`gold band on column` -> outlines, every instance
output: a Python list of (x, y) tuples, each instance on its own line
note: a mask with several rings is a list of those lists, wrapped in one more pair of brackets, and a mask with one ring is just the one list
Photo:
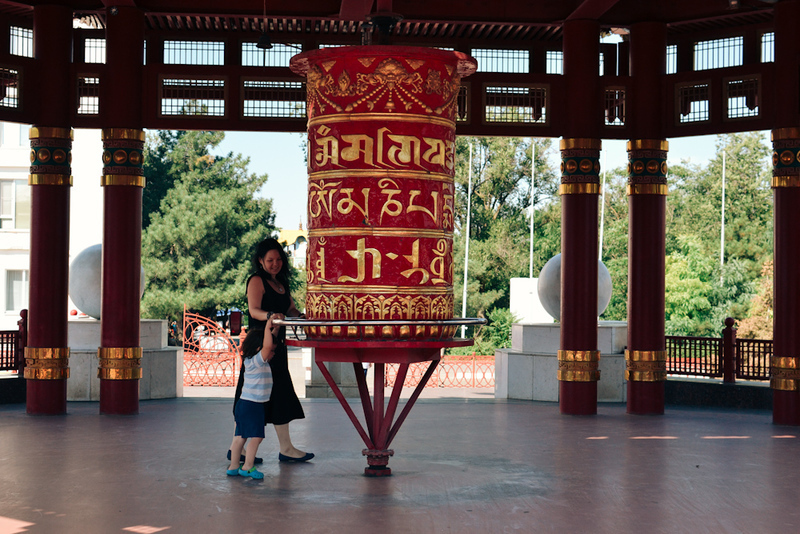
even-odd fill
[(775, 142), (774, 141), (790, 139), (800, 139), (800, 128), (794, 127), (790, 127), (784, 128), (775, 129), (771, 131), (771, 141)]
[(74, 140), (74, 133), (72, 128), (32, 126), (29, 131), (29, 139), (36, 139), (40, 138), (51, 139), (65, 139)]
[(783, 391), (800, 391), (800, 358), (790, 357), (771, 356), (770, 361), (770, 388)]
[(101, 132), (101, 136), (102, 140), (120, 139), (140, 141), (145, 143), (146, 135), (144, 130), (128, 128), (104, 128)]
[(662, 350), (654, 351), (625, 350), (626, 369), (625, 374), (625, 379), (629, 381), (654, 382), (665, 381), (667, 373), (666, 368), (667, 352)]
[(48, 348), (25, 347), (25, 356), (26, 366), (23, 373), (23, 377), (27, 379), (52, 380), (65, 379), (69, 378), (69, 366), (68, 368), (70, 350), (68, 347)]
[(560, 141), (560, 150), (584, 149), (597, 150), (602, 150), (602, 140), (594, 138), (565, 138)]
[(785, 188), (800, 187), (800, 175), (782, 175), (778, 176), (772, 176), (771, 181), (771, 188)]
[(28, 185), (34, 186), (35, 185), (46, 185), (69, 186), (73, 186), (73, 178), (71, 175), (57, 174), (30, 174), (28, 178)]
[(558, 367), (557, 378), (559, 381), (578, 382), (591, 382), (600, 380), (600, 371), (598, 368), (600, 356), (600, 351), (596, 350), (588, 351), (558, 350)]
[(98, 378), (110, 380), (119, 380), (142, 379), (142, 374), (141, 364), (142, 352), (142, 347), (124, 347), (120, 348), (100, 347), (98, 350), (99, 366), (98, 371)]
[(647, 150), (669, 151), (669, 143), (667, 140), (655, 139), (635, 139), (627, 142), (627, 151)]
[(104, 175), (101, 179), (101, 186), (132, 186), (145, 187), (146, 180), (144, 176), (119, 174), (117, 175)]
[(649, 195), (661, 195), (666, 196), (668, 193), (668, 188), (667, 184), (638, 183), (636, 184), (630, 184), (626, 186), (627, 196), (648, 194)]
[(580, 183), (561, 183), (558, 190), (559, 195), (578, 194), (600, 194), (601, 191), (600, 184), (596, 183), (589, 183), (584, 182)]

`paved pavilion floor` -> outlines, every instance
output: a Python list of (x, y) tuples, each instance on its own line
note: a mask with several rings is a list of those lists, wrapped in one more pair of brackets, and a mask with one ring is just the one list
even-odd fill
[(0, 406), (0, 533), (248, 533), (509, 533), (513, 532), (686, 533), (720, 532), (779, 533), (800, 531), (800, 428), (773, 426), (770, 412), (669, 408), (664, 416), (630, 416), (622, 404), (600, 404), (597, 416), (563, 416), (555, 404), (472, 398), (421, 398), (393, 442), (392, 477), (364, 478), (363, 444), (336, 400), (303, 399), (306, 419), (291, 424), (294, 443), (318, 455), (309, 464), (289, 465), (278, 463), (276, 438), (270, 428), (258, 454), (265, 457), (263, 482), (225, 476), (225, 456), (233, 426), (230, 399), (199, 397), (140, 402), (139, 416), (99, 416), (97, 403), (69, 403), (67, 416), (27, 416), (23, 405)]

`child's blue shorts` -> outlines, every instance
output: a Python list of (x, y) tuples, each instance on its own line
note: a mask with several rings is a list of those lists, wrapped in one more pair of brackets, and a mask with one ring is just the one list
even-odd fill
[(264, 406), (263, 403), (259, 403), (247, 400), (241, 399), (236, 404), (234, 413), (236, 424), (235, 435), (247, 438), (265, 438)]

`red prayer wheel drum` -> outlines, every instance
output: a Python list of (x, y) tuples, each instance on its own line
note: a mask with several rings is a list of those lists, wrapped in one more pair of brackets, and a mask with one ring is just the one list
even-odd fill
[[(308, 230), (306, 315), (311, 319), (350, 320), (410, 320), (451, 319), (453, 315), (453, 267), (455, 118), (461, 78), (474, 73), (478, 62), (463, 53), (405, 46), (356, 46), (315, 50), (292, 57), (291, 70), (307, 78), (308, 148)], [(410, 325), (305, 327), (311, 339), (438, 339), (454, 337), (456, 327)]]

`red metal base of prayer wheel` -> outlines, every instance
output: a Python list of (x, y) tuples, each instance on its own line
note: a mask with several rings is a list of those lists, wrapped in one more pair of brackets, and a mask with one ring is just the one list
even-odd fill
[[(315, 347), (315, 362), (367, 447), (361, 453), (367, 457), (366, 476), (388, 476), (392, 474), (387, 462), (394, 452), (389, 446), (439, 363), (442, 347), (465, 346), (472, 345), (473, 339), (410, 342), (396, 341), (369, 341), (361, 342), (302, 340), (287, 340), (288, 345)], [(325, 365), (325, 362), (352, 362), (364, 415), (364, 425), (359, 419)], [(399, 415), (395, 419), (404, 381), (410, 364), (429, 361), (429, 366)], [(399, 363), (400, 367), (388, 403), (385, 402), (384, 381), (386, 363)], [(375, 365), (374, 373), (373, 394), (371, 398), (361, 363), (371, 363)]]

